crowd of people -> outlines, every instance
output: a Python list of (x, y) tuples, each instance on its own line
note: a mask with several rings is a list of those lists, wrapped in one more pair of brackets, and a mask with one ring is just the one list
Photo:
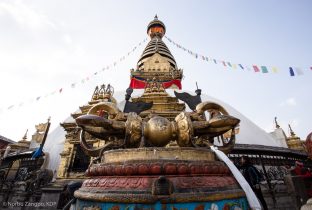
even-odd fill
[[(237, 166), (240, 170), (242, 174), (254, 192), (262, 206), (263, 210), (267, 210), (268, 208), (261, 189), (260, 182), (265, 180), (263, 176), (257, 168), (253, 165), (252, 164), (248, 156), (242, 156), (240, 159), (239, 163)], [(289, 172), (289, 178), (295, 195), (299, 195), (295, 192), (296, 190), (293, 182), (293, 178), (296, 177), (298, 181), (299, 180), (304, 184), (305, 192), (308, 198), (312, 198), (312, 172), (310, 168), (304, 167), (303, 163), (299, 161), (295, 161), (295, 167), (285, 166)], [(287, 181), (286, 179), (285, 182)]]

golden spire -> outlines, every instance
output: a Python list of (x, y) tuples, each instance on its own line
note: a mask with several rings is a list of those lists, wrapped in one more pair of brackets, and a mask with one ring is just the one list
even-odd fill
[(290, 135), (291, 137), (295, 137), (296, 135), (292, 129), (290, 125), (291, 124), (288, 124)]
[(28, 129), (27, 129), (21, 141), (19, 142), (26, 141), (27, 141), (27, 137)]

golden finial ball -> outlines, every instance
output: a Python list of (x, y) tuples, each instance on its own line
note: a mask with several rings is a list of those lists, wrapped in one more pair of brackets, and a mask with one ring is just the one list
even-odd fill
[(144, 129), (144, 135), (147, 141), (153, 145), (153, 146), (162, 147), (168, 144), (170, 141), (173, 135), (173, 129), (171, 123), (168, 119), (159, 116), (155, 116), (148, 121)]

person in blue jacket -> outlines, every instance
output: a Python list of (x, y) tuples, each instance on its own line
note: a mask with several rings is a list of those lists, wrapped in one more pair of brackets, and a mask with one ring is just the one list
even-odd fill
[(260, 185), (260, 181), (263, 179), (261, 174), (257, 168), (251, 164), (250, 160), (248, 156), (242, 156), (240, 160), (240, 167), (239, 167), (244, 177), (249, 184), (252, 189), (260, 202), (264, 210), (268, 210), (267, 205), (262, 193)]

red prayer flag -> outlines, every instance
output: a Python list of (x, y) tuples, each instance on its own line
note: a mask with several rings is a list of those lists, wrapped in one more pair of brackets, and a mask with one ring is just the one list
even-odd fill
[(61, 89), (63, 88), (59, 89), (59, 93), (61, 93), (63, 89)]
[(253, 65), (253, 68), (255, 72), (260, 72), (259, 68), (255, 65)]

